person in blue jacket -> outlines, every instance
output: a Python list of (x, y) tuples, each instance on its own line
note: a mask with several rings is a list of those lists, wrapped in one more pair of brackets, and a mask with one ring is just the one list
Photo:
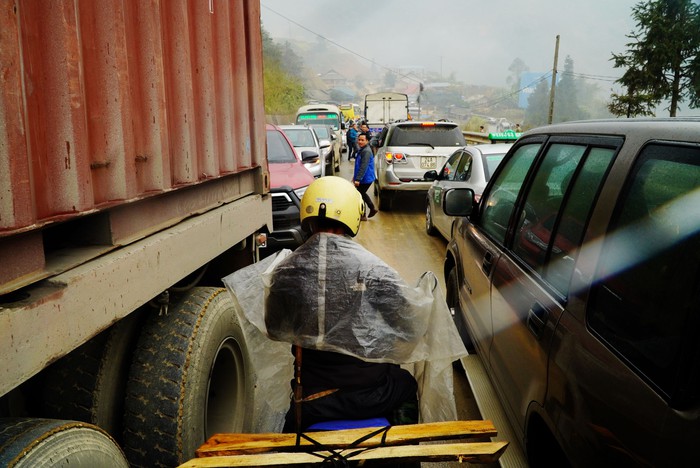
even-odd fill
[(353, 121), (349, 121), (349, 127), (346, 133), (346, 137), (348, 150), (348, 161), (355, 158), (355, 155), (358, 149), (357, 140), (358, 133), (357, 124)]
[[(366, 133), (360, 133), (357, 138), (359, 149), (356, 154), (355, 166), (353, 180), (354, 185), (360, 193), (363, 200), (369, 208), (369, 212), (368, 217), (370, 218), (376, 215), (378, 211), (375, 207), (367, 192), (370, 187), (375, 180), (374, 156), (369, 144), (369, 135)], [(363, 220), (368, 219), (363, 216)]]

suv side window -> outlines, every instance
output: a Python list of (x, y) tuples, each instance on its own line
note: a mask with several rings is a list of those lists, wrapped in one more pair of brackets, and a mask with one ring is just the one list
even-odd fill
[(613, 148), (591, 148), (586, 144), (555, 144), (549, 147), (535, 176), (515, 231), (513, 250), (522, 260), (566, 297), (577, 253), (594, 200), (615, 152)]
[(669, 399), (675, 398), (677, 389), (687, 388), (688, 382), (698, 371), (690, 365), (698, 350), (695, 333), (700, 319), (697, 312), (700, 305), (700, 235), (697, 224), (700, 217), (700, 148), (653, 144), (644, 148), (633, 169), (615, 210), (609, 232), (604, 244), (597, 275), (598, 279), (591, 292), (587, 318), (589, 326), (604, 342)]
[(504, 244), (509, 221), (515, 207), (515, 203), (531, 166), (541, 146), (541, 142), (529, 144), (524, 144), (516, 149), (514, 154), (503, 164), (486, 197), (481, 200), (481, 212), (479, 224), (484, 231), (498, 243)]

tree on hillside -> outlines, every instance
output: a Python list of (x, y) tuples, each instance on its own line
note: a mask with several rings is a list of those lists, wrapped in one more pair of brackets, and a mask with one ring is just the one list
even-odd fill
[(528, 100), (528, 106), (525, 115), (524, 125), (528, 128), (532, 128), (547, 124), (548, 123), (550, 94), (550, 84), (545, 80), (541, 80), (537, 85), (535, 89), (530, 96)]
[(519, 58), (515, 58), (508, 68), (509, 74), (506, 78), (506, 81), (509, 92), (510, 98), (504, 101), (503, 105), (512, 108), (514, 108), (518, 106), (519, 93), (521, 85), (521, 80), (522, 74), (529, 71), (529, 67)]
[(567, 56), (565, 60), (564, 70), (560, 80), (557, 84), (553, 121), (556, 122), (579, 120), (587, 118), (586, 113), (581, 109), (578, 99), (578, 84), (574, 72), (574, 63), (571, 57)]
[(700, 6), (692, 0), (651, 0), (637, 4), (632, 10), (632, 16), (635, 20), (637, 30), (626, 36), (634, 41), (627, 44), (626, 54), (613, 54), (614, 67), (627, 69), (617, 82), (626, 88), (626, 94), (613, 94), (609, 108), (614, 114), (630, 116), (651, 114), (654, 107), (664, 100), (671, 101), (668, 108), (671, 117), (675, 117), (680, 104), (686, 100), (691, 108), (700, 107)]
[(304, 88), (298, 76), (294, 76), (290, 69), (296, 68), (301, 71), (301, 60), (295, 54), (292, 58), (289, 54), (294, 54), (287, 43), (284, 48), (276, 44), (263, 27), (262, 32), (264, 70), (263, 74), (264, 84), (264, 105), (266, 114), (287, 114), (294, 113), (304, 102)]
[(521, 84), (521, 78), (522, 74), (529, 71), (529, 67), (519, 58), (515, 58), (507, 70), (511, 73), (506, 77), (506, 82), (509, 87), (513, 92), (517, 92), (520, 88)]

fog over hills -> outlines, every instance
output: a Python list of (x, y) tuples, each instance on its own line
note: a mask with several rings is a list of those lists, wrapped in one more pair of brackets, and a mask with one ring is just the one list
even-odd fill
[(630, 13), (637, 0), (588, 0), (584, 2), (569, 0), (544, 0), (487, 2), (471, 0), (438, 0), (431, 2), (395, 0), (340, 2), (336, 0), (261, 0), (262, 26), (277, 40), (301, 40), (312, 43), (321, 41), (338, 51), (344, 50), (355, 56), (360, 65), (371, 66), (373, 60), (379, 67), (423, 69), (476, 85), (504, 86), (512, 60), (519, 58), (534, 72), (547, 72), (552, 69), (556, 38), (560, 34), (559, 67), (568, 54), (574, 60), (576, 71), (610, 86), (611, 80), (620, 76), (621, 72), (612, 68), (611, 53), (623, 52), (634, 25)]

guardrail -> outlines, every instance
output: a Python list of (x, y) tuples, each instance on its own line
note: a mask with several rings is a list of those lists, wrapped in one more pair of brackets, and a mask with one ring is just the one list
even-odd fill
[(489, 133), (476, 132), (466, 131), (462, 131), (463, 134), (468, 145), (472, 145), (477, 144), (486, 144), (491, 143), (488, 137)]

